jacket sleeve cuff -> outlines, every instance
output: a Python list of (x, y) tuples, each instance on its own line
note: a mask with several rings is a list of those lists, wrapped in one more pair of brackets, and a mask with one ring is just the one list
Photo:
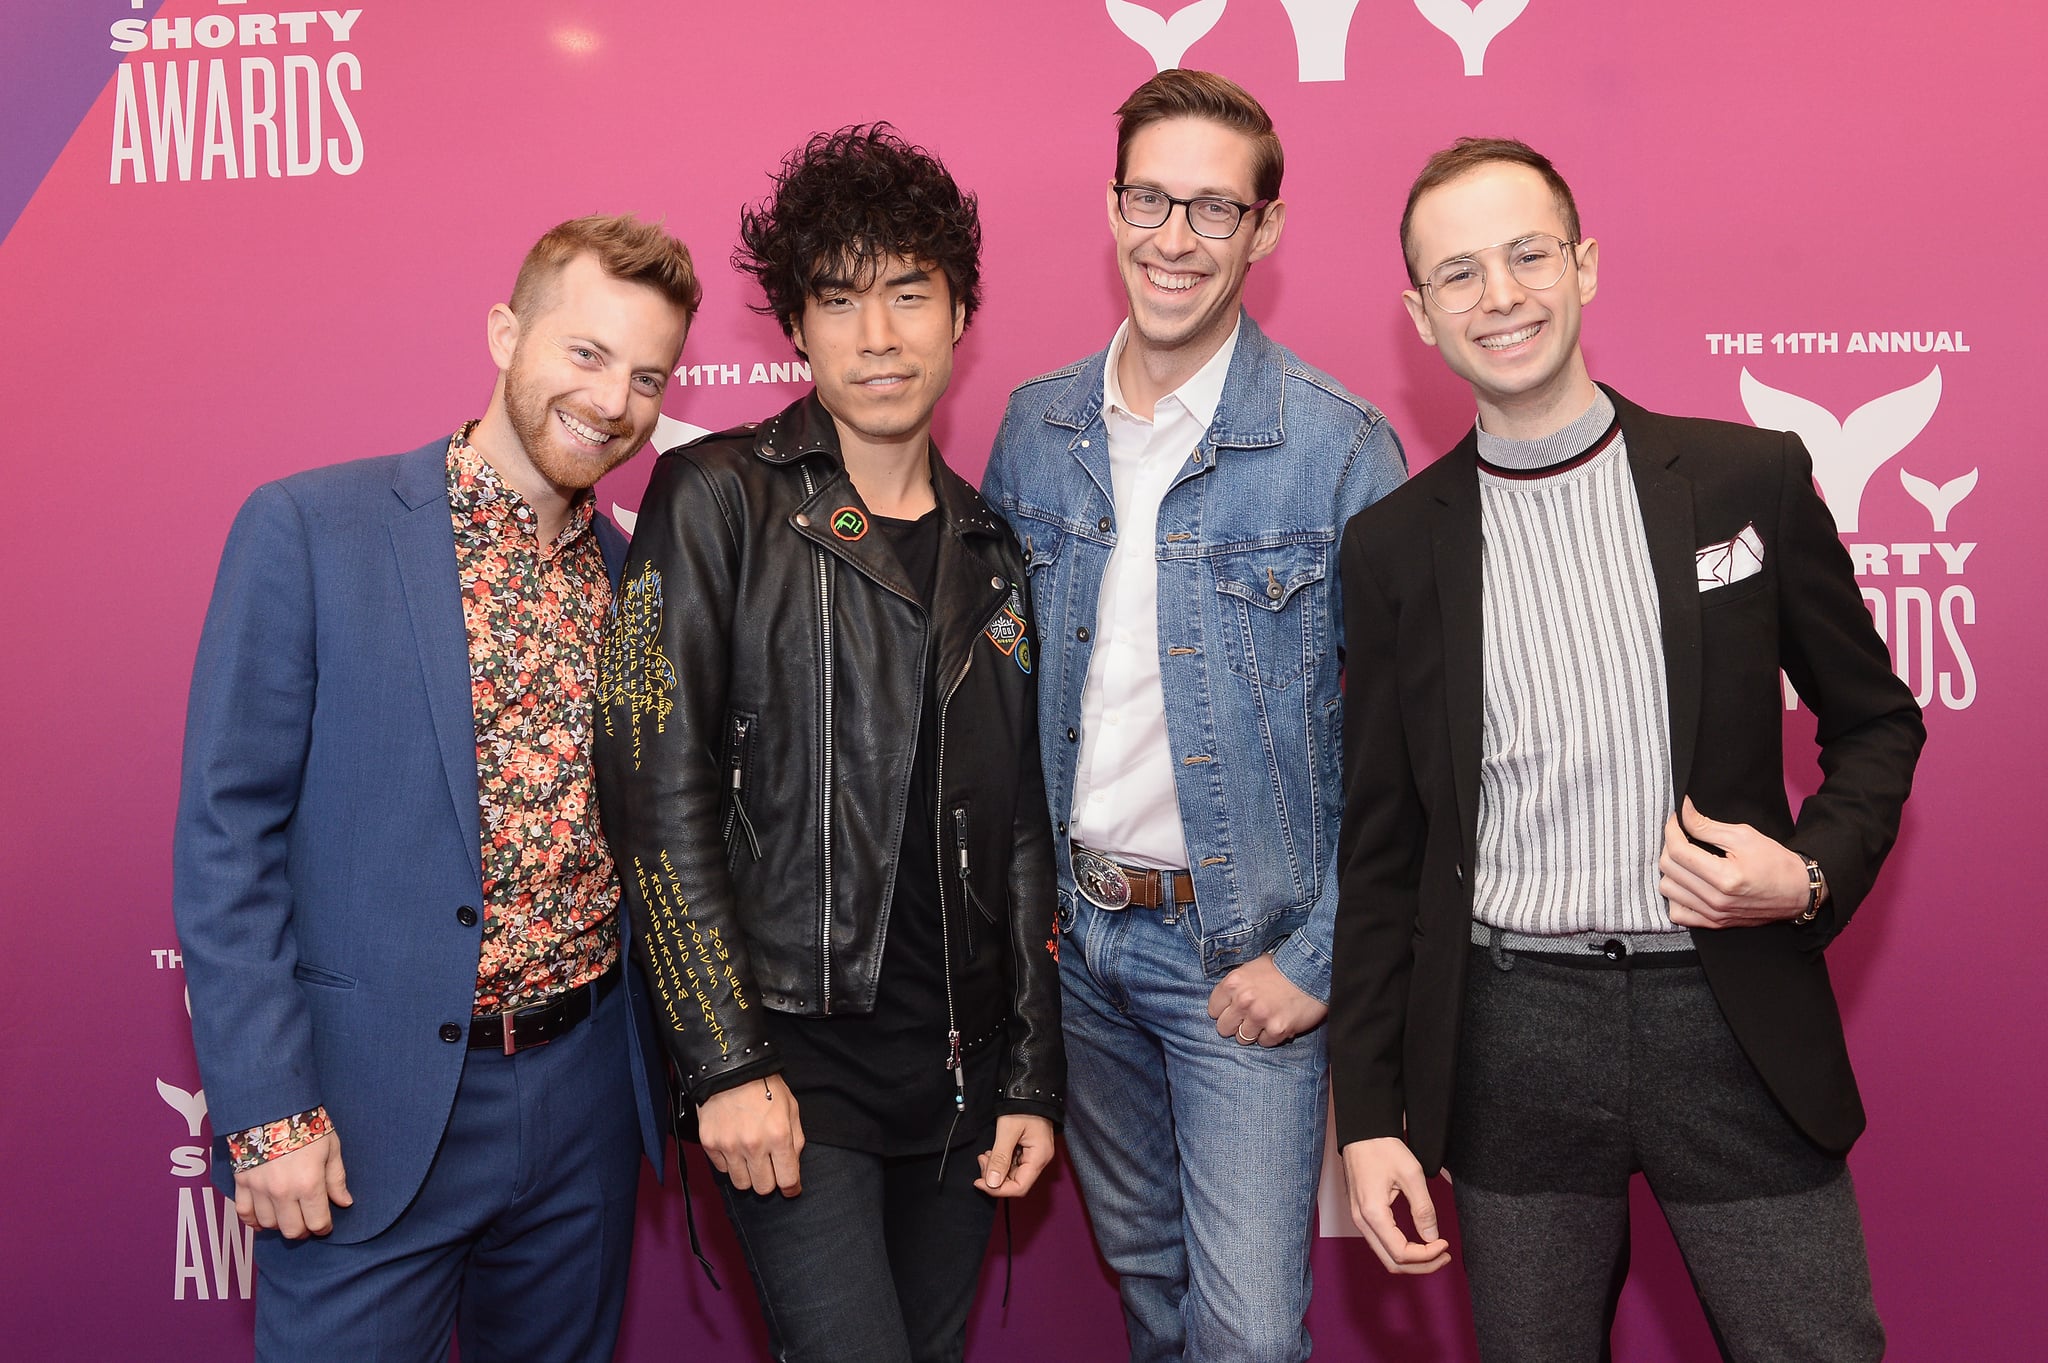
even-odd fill
[(1321, 1003), (1328, 1004), (1331, 984), (1331, 962), (1326, 954), (1305, 941), (1303, 932), (1297, 930), (1273, 950), (1272, 955), (1275, 965), (1289, 982)]
[(1064, 1107), (1062, 1103), (1004, 1097), (996, 1103), (996, 1111), (999, 1116), (1010, 1115), (1029, 1115), (1042, 1117), (1051, 1122), (1056, 1131), (1064, 1129)]
[(690, 1103), (700, 1106), (711, 1097), (753, 1081), (762, 1080), (782, 1070), (779, 1059), (771, 1055), (765, 1058), (730, 1068), (690, 1086), (686, 1097)]

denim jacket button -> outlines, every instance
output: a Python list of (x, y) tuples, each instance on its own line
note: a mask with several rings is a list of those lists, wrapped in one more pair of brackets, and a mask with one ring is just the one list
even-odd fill
[(1105, 532), (1110, 531), (1112, 524), (1111, 518), (1105, 516), (1098, 519), (1098, 529)]
[(1078, 641), (1085, 642), (1089, 641), (1091, 636), (1089, 630), (1085, 625), (1076, 629), (1075, 637)]

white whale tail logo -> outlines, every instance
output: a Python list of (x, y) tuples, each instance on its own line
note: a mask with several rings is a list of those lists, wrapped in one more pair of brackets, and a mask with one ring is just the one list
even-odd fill
[(1905, 490), (1928, 510), (1932, 518), (1934, 532), (1947, 532), (1949, 515), (1955, 507), (1974, 490), (1978, 480), (1978, 470), (1974, 468), (1967, 473), (1945, 484), (1938, 485), (1900, 469), (1900, 481)]
[(194, 1138), (198, 1138), (201, 1123), (207, 1114), (207, 1104), (203, 1088), (189, 1093), (179, 1087), (158, 1079), (156, 1083), (157, 1091), (164, 1102), (182, 1115), (188, 1126), (188, 1134)]
[[(658, 417), (656, 428), (650, 443), (657, 452), (663, 452), (698, 439), (711, 433), (705, 428), (671, 418), (664, 414)], [(612, 518), (629, 538), (633, 534), (637, 525), (637, 512), (628, 510), (615, 502), (611, 510)]]
[(1530, 0), (1482, 0), (1469, 6), (1462, 0), (1415, 0), (1416, 8), (1428, 22), (1451, 37), (1458, 45), (1464, 61), (1464, 75), (1482, 76), (1485, 53), (1492, 40), (1524, 12)]
[(1941, 395), (1941, 373), (1937, 365), (1926, 378), (1908, 387), (1870, 400), (1839, 423), (1829, 410), (1803, 397), (1771, 388), (1752, 377), (1746, 368), (1740, 374), (1740, 393), (1751, 420), (1760, 427), (1793, 431), (1802, 438), (1813, 458), (1815, 478), (1841, 533), (1858, 532), (1860, 502), (1871, 476), (1915, 439), (1932, 419)]
[(1345, 53), (1350, 25), (1359, 0), (1282, 0), (1294, 31), (1297, 48), (1299, 82), (1340, 81), (1345, 78)]
[(1178, 10), (1168, 17), (1128, 0), (1106, 0), (1107, 14), (1121, 31), (1148, 52), (1160, 72), (1179, 66), (1187, 49), (1212, 29), (1223, 13), (1228, 0), (1199, 0)]

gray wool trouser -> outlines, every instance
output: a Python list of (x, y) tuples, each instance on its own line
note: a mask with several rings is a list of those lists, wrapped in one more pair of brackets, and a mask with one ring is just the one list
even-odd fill
[(1857, 1363), (1883, 1357), (1885, 1336), (1873, 1303), (1860, 1217), (1846, 1163), (1815, 1148), (1777, 1106), (1729, 1030), (1693, 953), (1570, 960), (1475, 945), (1469, 965), (1447, 1165), (1451, 1173), (1481, 1356), (1489, 1363), (1592, 1363), (1609, 1358), (1609, 1334), (1628, 1259), (1628, 1184), (1633, 1172), (1643, 1173), (1671, 1227), (1725, 1359)]

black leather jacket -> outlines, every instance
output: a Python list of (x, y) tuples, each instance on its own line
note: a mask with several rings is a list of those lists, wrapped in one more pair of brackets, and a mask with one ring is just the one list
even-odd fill
[(1059, 1019), (1052, 845), (1039, 761), (1033, 652), (1022, 558), (1007, 527), (933, 451), (933, 483), (942, 523), (935, 599), (928, 616), (842, 467), (832, 420), (812, 395), (764, 423), (713, 435), (660, 456), (644, 497), (600, 671), (595, 762), (602, 814), (647, 976), (656, 988), (656, 1022), (692, 1102), (780, 1067), (761, 1009), (806, 1015), (872, 1012), (904, 819), (935, 813), (906, 808), (926, 685), (925, 648), (936, 647), (939, 883), (955, 973), (969, 953), (994, 953), (1010, 992), (1000, 1110), (1062, 1118), (1065, 1074)]

